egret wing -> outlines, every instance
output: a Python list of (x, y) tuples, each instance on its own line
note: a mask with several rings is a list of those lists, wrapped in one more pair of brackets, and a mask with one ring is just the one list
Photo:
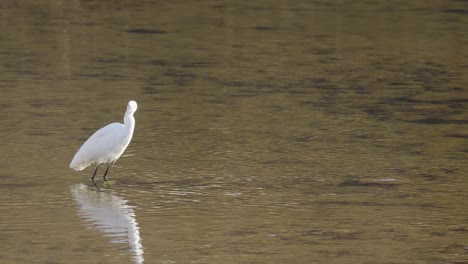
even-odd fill
[(124, 128), (123, 124), (119, 123), (112, 123), (100, 129), (87, 139), (85, 143), (83, 144), (75, 155), (70, 165), (70, 167), (76, 170), (81, 170), (85, 168), (93, 163), (101, 163), (108, 162), (114, 152), (117, 145), (118, 140), (121, 136), (122, 132)]

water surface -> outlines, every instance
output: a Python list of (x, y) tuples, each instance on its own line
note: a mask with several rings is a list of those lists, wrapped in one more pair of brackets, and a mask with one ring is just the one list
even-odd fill
[[(3, 143), (0, 178), (0, 240), (3, 247), (0, 257), (2, 263), (461, 263), (468, 261), (467, 137), (468, 9), (465, 1), (384, 2), (352, 1), (194, 1), (147, 2), (121, 1), (58, 1), (1, 2), (0, 81)], [(128, 101), (132, 99), (139, 103), (134, 140), (108, 176), (112, 181), (105, 186), (100, 180), (95, 187), (89, 180), (93, 168), (77, 173), (67, 167), (76, 150), (93, 131), (111, 122), (121, 121)]]

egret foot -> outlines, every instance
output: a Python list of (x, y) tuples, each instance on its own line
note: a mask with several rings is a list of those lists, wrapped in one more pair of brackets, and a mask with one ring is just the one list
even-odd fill
[(109, 163), (107, 167), (103, 176), (104, 181), (107, 182), (107, 176), (106, 178), (109, 169), (111, 165), (111, 163)]
[[(95, 168), (94, 172), (92, 176), (91, 179), (94, 183), (95, 180), (94, 179), (98, 170), (100, 164), (99, 163), (96, 167), (96, 170)], [(106, 171), (107, 173), (107, 170)]]

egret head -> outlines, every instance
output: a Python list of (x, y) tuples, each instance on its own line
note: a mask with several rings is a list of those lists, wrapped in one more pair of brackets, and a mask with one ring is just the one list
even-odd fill
[(133, 101), (129, 101), (127, 108), (127, 113), (129, 114), (133, 114), (137, 109), (137, 104), (136, 102), (132, 100)]

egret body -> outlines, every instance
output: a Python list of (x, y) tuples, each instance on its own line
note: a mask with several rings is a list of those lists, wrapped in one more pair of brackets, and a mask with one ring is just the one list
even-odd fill
[(94, 181), (95, 176), (100, 164), (107, 164), (107, 167), (103, 177), (106, 182), (107, 180), (107, 174), (110, 167), (123, 153), (129, 144), (132, 138), (135, 125), (135, 120), (133, 115), (137, 109), (137, 103), (134, 101), (129, 101), (124, 117), (124, 124), (116, 122), (117, 123), (112, 123), (98, 130), (90, 137), (86, 141), (80, 148), (74, 157), (70, 164), (70, 168), (80, 171), (92, 164), (96, 163), (96, 168), (91, 179)]

